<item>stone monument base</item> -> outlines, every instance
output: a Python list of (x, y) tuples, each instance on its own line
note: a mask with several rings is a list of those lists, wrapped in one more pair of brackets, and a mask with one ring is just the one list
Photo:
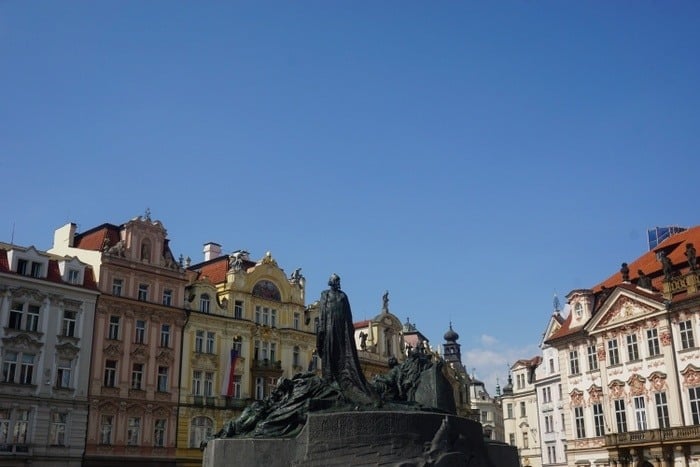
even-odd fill
[(306, 424), (297, 436), (292, 438), (228, 438), (211, 440), (205, 449), (203, 467), (222, 467), (231, 465), (280, 467), (295, 466), (354, 466), (393, 465), (405, 467), (420, 466), (519, 467), (516, 448), (500, 443), (484, 443), (481, 425), (475, 421), (451, 415), (431, 412), (409, 411), (359, 411), (354, 412), (314, 413), (309, 414)]

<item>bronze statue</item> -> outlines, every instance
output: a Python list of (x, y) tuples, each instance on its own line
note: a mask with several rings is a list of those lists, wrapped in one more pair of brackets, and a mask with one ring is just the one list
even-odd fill
[(361, 350), (366, 350), (367, 348), (367, 344), (366, 342), (369, 334), (362, 331), (359, 334), (360, 342), (360, 346)]
[(372, 398), (372, 392), (362, 372), (357, 353), (351, 309), (347, 295), (340, 288), (340, 276), (332, 274), (328, 283), (330, 288), (322, 292), (320, 300), (320, 324), (317, 336), (317, 352), (321, 358), (322, 372), (323, 379), (330, 383), (335, 382), (343, 391), (352, 393), (358, 397), (359, 401), (369, 402), (366, 397)]
[(664, 279), (668, 281), (668, 280), (672, 279), (673, 275), (673, 266), (670, 260), (667, 255), (663, 250), (658, 253), (658, 258), (662, 265), (664, 275)]
[(637, 286), (643, 288), (650, 290), (653, 290), (652, 285), (651, 278), (644, 273), (643, 270), (639, 269), (638, 271), (638, 275), (639, 277), (637, 282)]
[(687, 243), (686, 248), (685, 255), (687, 258), (690, 270), (693, 272), (697, 270), (697, 264), (696, 251), (694, 247), (693, 243)]
[(627, 264), (623, 262), (621, 266), (620, 272), (621, 272), (623, 282), (629, 282), (630, 278), (629, 273), (629, 268)]

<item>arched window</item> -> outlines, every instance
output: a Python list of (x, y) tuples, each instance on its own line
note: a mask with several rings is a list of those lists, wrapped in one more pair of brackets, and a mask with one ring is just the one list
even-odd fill
[(151, 243), (149, 239), (144, 239), (141, 244), (140, 257), (141, 260), (144, 261), (151, 262)]
[(212, 435), (213, 427), (213, 422), (209, 417), (200, 416), (192, 419), (190, 430), (190, 448), (199, 448), (201, 443), (206, 440)]
[(210, 298), (208, 294), (202, 294), (200, 297), (200, 311), (204, 313), (209, 313), (210, 311)]
[(279, 290), (275, 284), (270, 281), (266, 280), (261, 280), (255, 284), (252, 293), (255, 296), (265, 299), (275, 301), (281, 301), (281, 295)]

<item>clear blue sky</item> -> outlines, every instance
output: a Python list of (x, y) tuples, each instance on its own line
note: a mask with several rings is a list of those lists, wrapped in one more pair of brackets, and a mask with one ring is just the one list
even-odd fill
[(84, 230), (104, 222), (121, 223), (149, 208), (169, 231), (174, 253), (200, 259), (202, 243), (216, 240), (227, 252), (244, 247), (259, 259), (269, 249), (288, 273), (298, 266), (307, 277), (309, 302), (318, 296), (332, 271), (341, 275), (357, 321), (378, 314), (384, 289), (390, 290), (390, 309), (404, 321), (408, 316), (437, 345), (451, 320), (461, 337), (464, 363), (493, 388), (496, 375), (506, 376), (505, 362), (534, 355), (552, 309), (552, 294), (593, 285), (645, 251), (645, 229), (657, 225), (698, 224), (700, 111), (700, 1), (545, 2), (336, 2), (325, 2), (5, 1), (0, 3), (0, 153), (1, 240), (9, 241), (13, 224), (16, 243), (49, 248), (53, 230), (71, 220)]

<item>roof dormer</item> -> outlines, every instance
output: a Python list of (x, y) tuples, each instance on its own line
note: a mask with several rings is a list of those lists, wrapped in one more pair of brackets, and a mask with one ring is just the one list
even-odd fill
[(84, 285), (85, 264), (74, 257), (67, 257), (64, 259), (58, 261), (59, 270), (62, 280), (67, 283), (77, 285)]
[(579, 289), (571, 292), (567, 297), (571, 309), (572, 317), (572, 327), (576, 326), (580, 326), (586, 323), (591, 316), (593, 305), (593, 291), (586, 289)]
[(33, 246), (25, 249), (15, 246), (8, 251), (8, 261), (11, 271), (21, 275), (42, 279), (47, 277), (49, 258), (37, 251)]

